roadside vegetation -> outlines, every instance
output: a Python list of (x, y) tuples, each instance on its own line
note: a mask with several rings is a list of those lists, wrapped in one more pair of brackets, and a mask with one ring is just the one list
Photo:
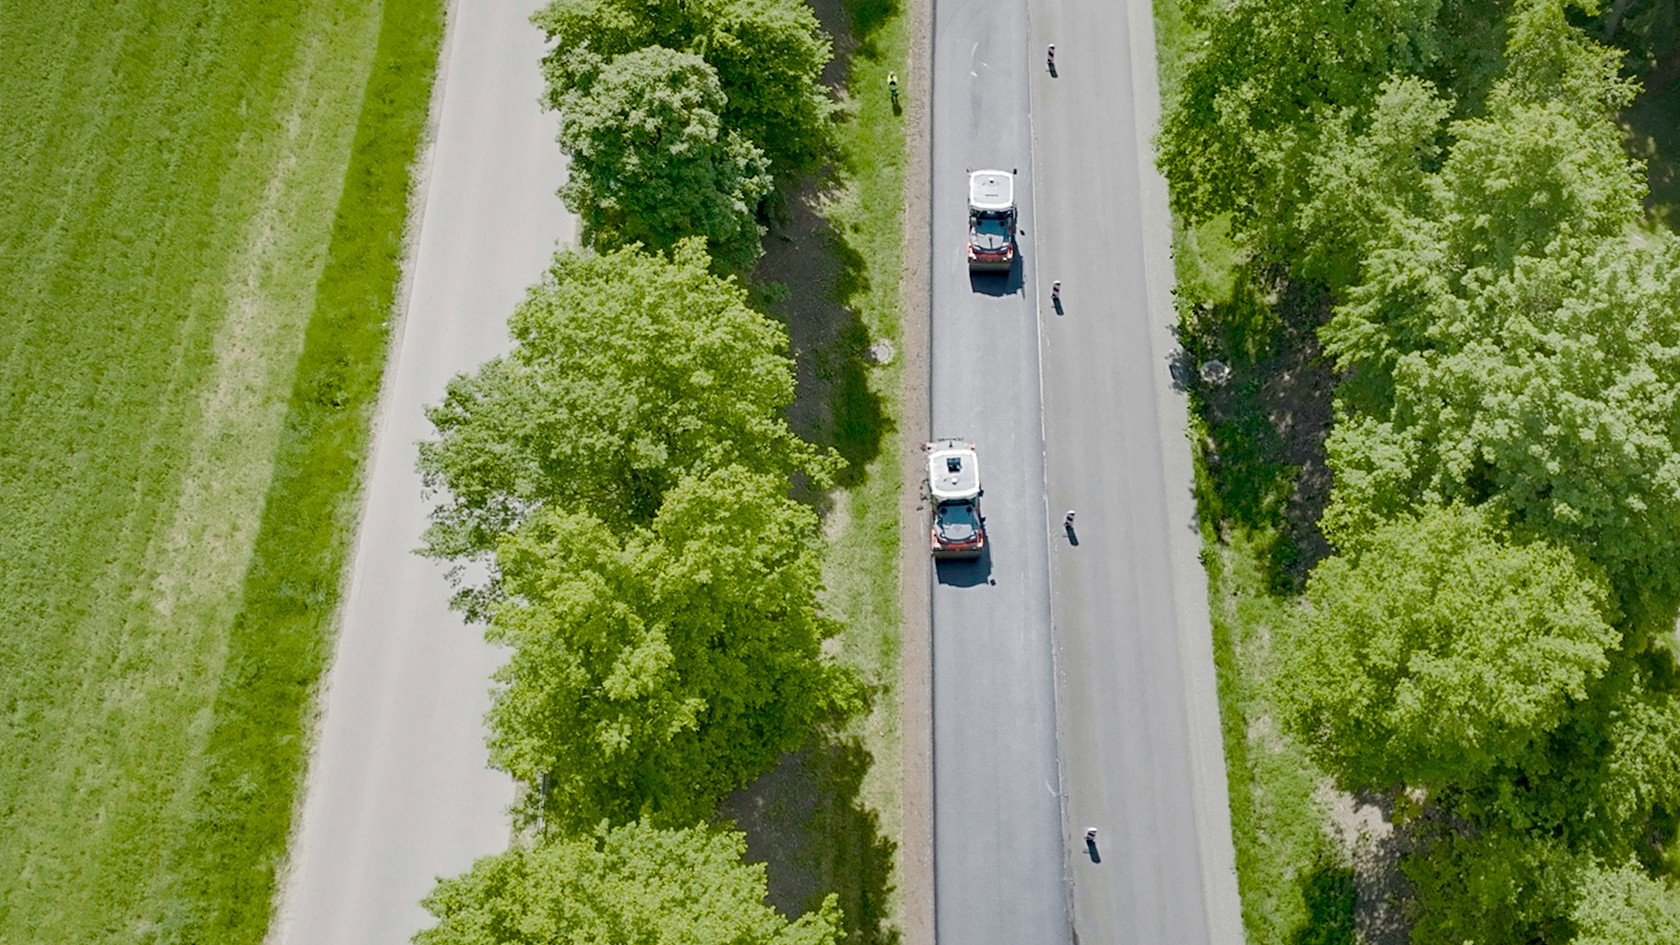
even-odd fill
[(1680, 941), (1680, 900), (1673, 847), (1680, 824), (1680, 692), (1674, 650), (1680, 523), (1680, 243), (1672, 231), (1671, 86), (1680, 67), (1670, 3), (1404, 3), (1350, 10), (1345, 4), (1165, 1), (1157, 6), (1166, 112), (1158, 145), (1175, 212), (1181, 337), (1193, 362), (1229, 364), (1229, 382), (1192, 385), (1198, 476), (1245, 923), (1250, 942), (1636, 943)]
[[(847, 101), (845, 75), (884, 89), (887, 64), (904, 43), (895, 9), (870, 2), (825, 11), (869, 32), (867, 54), (830, 65), (831, 35), (801, 0), (707, 0), (652, 5), (626, 0), (556, 0), (534, 18), (554, 45), (542, 65), (572, 171), (560, 196), (582, 221), (582, 249), (565, 250), (511, 318), (514, 350), (457, 379), (429, 414), (438, 436), (421, 447), (420, 467), (439, 498), (426, 539), (430, 555), (463, 566), (455, 604), (509, 651), (488, 716), (491, 761), (523, 783), (519, 843), (439, 885), (425, 903), (438, 922), (416, 938), (426, 945), (503, 941), (510, 928), (639, 928), (658, 941), (821, 943), (890, 940), (892, 867), (897, 810), (897, 582), (878, 579), (896, 571), (897, 467), (886, 419), (899, 375), (865, 367), (866, 338), (896, 340), (899, 234), (903, 155), (895, 113)], [(803, 277), (785, 264), (791, 254), (820, 262)]]
[(392, 0), (375, 6), (300, 2), (47, 3), (8, 10), (0, 41), (0, 310), (6, 326), (0, 397), (0, 602), (7, 628), (0, 646), (0, 792), (0, 940), (23, 942), (261, 942), (305, 755), (313, 692), (325, 662), (400, 259), (410, 166), (422, 133), (442, 24), (438, 0)]

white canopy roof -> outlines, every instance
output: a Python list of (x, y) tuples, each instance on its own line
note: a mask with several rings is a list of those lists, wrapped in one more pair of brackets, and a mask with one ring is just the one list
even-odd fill
[(971, 445), (963, 444), (932, 449), (929, 454), (929, 479), (931, 496), (938, 502), (972, 499), (980, 493), (980, 483), (976, 451)]
[(997, 211), (1008, 210), (1014, 206), (1013, 187), (1015, 178), (1012, 173), (1000, 170), (971, 171), (969, 185), (970, 194), (969, 201), (972, 209), (987, 211)]

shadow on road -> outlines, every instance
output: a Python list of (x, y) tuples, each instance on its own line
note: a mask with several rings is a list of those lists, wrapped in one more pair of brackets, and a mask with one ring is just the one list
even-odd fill
[(1004, 297), (1021, 293), (1024, 289), (1024, 262), (1017, 256), (1007, 273), (970, 271), (970, 287), (975, 293), (997, 297)]
[(950, 559), (935, 561), (936, 582), (941, 585), (959, 587), (971, 587), (991, 583), (992, 565), (990, 558), (990, 548), (988, 544), (979, 557), (970, 559)]

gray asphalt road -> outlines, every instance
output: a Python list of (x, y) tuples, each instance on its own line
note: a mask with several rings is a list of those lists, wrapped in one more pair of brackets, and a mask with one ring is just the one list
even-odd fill
[(1075, 848), (1072, 875), (1077, 930), (1086, 940), (1181, 945), (1242, 941), (1209, 639), (1205, 574), (1198, 561), (1184, 401), (1171, 384), (1171, 277), (1164, 183), (1154, 171), (1149, 142), (1158, 112), (1149, 2), (1037, 0), (1035, 46), (1056, 42), (1059, 75), (1033, 84), (1040, 230), (1036, 246), (1046, 278), (1063, 281), (1063, 310), (1044, 309), (1043, 336), (1049, 490), (1055, 507), (1078, 509), (1076, 539), (1055, 542), (1052, 564), (1068, 821), (1071, 827), (1099, 826), (1098, 864)]
[(978, 443), (990, 554), (976, 563), (941, 563), (933, 593), (935, 916), (937, 940), (948, 945), (1053, 945), (1070, 941), (1056, 752), (1037, 327), (1032, 298), (1035, 259), (1031, 251), (1011, 275), (970, 278), (965, 263), (967, 168), (1019, 169), (1017, 193), (1028, 249), (1033, 225), (1026, 6), (992, 0), (938, 0), (934, 9), (931, 429), (935, 437), (964, 436)]
[[(985, 577), (942, 567), (934, 594), (936, 932), (945, 945), (1069, 941), (1197, 945), (1242, 942), (1208, 632), (1205, 574), (1198, 563), (1182, 398), (1171, 387), (1171, 274), (1164, 186), (1152, 168), (1148, 142), (1158, 109), (1148, 0), (1036, 0), (1027, 7), (969, 0), (937, 0), (934, 16), (933, 433), (974, 437), (981, 447), (993, 551)], [(969, 280), (962, 264), (964, 169), (968, 164), (1021, 168), (1024, 264), (1005, 290)], [(1095, 861), (1080, 836), (1088, 825), (1099, 829)], [(1045, 70), (1044, 47), (1057, 43), (1058, 75)], [(1050, 306), (1050, 281), (1064, 282), (1062, 310)], [(1061, 528), (1061, 513), (1079, 511), (1072, 539)]]
[(273, 941), (286, 945), (399, 945), (429, 921), (419, 904), (437, 876), (462, 872), (479, 856), (506, 848), (513, 783), (486, 765), (482, 717), (488, 706), (489, 674), (502, 658), (447, 608), (448, 589), (439, 566), (415, 556), (427, 510), (415, 466), (415, 443), (430, 433), (421, 408), (441, 397), (446, 380), (506, 348), (506, 317), (547, 263), (557, 241), (572, 239), (573, 225), (555, 194), (565, 170), (554, 139), (556, 120), (539, 109), (541, 34), (527, 22), (535, 0), (467, 0), (452, 5), (441, 100), (407, 314), (388, 371), (351, 582), (303, 807)]

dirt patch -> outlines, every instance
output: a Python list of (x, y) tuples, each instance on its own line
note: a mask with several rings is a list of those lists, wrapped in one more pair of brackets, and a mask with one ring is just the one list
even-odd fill
[(1354, 923), (1362, 945), (1407, 945), (1411, 925), (1404, 916), (1412, 895), (1412, 889), (1399, 867), (1408, 846), (1407, 834), (1393, 825), (1391, 802), (1382, 797), (1346, 794), (1325, 783), (1319, 787), (1318, 800), (1329, 813), (1328, 830), (1337, 847), (1352, 866), (1355, 892)]

